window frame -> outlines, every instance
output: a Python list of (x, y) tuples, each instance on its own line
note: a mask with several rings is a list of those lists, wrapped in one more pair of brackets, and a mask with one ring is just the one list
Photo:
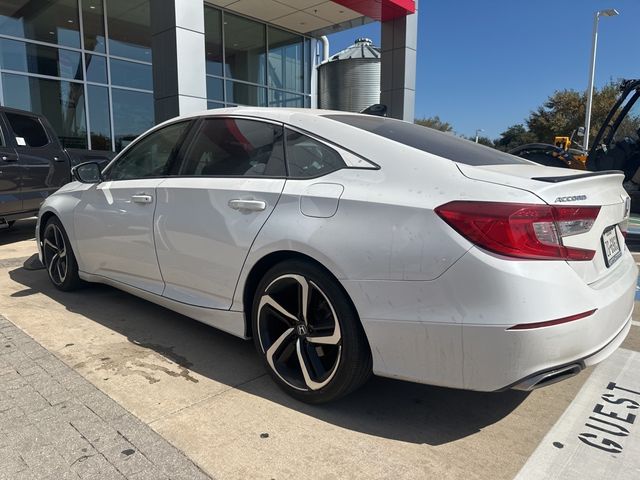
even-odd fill
[[(133, 142), (128, 145), (103, 169), (102, 174), (105, 181), (114, 182), (175, 177), (177, 169), (176, 167), (181, 168), (183, 158), (182, 153), (185, 149), (185, 145), (191, 141), (192, 137), (192, 132), (197, 119), (189, 118), (191, 119), (179, 119), (170, 123), (162, 124), (157, 126), (136, 138)], [(182, 123), (186, 124), (186, 128), (179, 138), (171, 152), (167, 161), (169, 174), (165, 175), (150, 176), (122, 179), (114, 179), (110, 178), (111, 170), (128, 155), (128, 153), (140, 143), (153, 135), (162, 131), (169, 127)]]
[[(54, 143), (49, 133), (47, 126), (43, 122), (41, 118), (37, 115), (15, 111), (5, 110), (3, 114), (5, 120), (9, 131), (12, 135), (12, 139), (16, 148), (26, 148), (37, 149), (50, 147)], [(15, 131), (11, 122), (9, 115), (21, 116), (35, 120), (41, 127), (47, 140), (47, 143), (39, 146), (21, 145), (17, 142), (18, 135)]]
[[(285, 125), (281, 122), (265, 119), (247, 116), (223, 115), (206, 115), (198, 118), (197, 122), (192, 127), (192, 133), (185, 145), (182, 152), (180, 163), (176, 176), (183, 178), (222, 178), (237, 179), (241, 178), (252, 179), (288, 179), (288, 169), (286, 157), (286, 138)], [(198, 136), (206, 120), (217, 119), (223, 120), (228, 119), (251, 121), (278, 127), (282, 129), (283, 138), (282, 140), (285, 174), (280, 176), (268, 175), (188, 175), (183, 172), (188, 164), (188, 158)]]

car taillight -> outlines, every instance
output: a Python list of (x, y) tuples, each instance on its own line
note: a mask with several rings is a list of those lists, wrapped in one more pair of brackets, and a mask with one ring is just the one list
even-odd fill
[(468, 201), (454, 201), (436, 208), (435, 212), (447, 223), (459, 233), (477, 246), (502, 255), (524, 259), (553, 260), (592, 260), (596, 251), (565, 246), (561, 238), (588, 232), (592, 227), (601, 207), (575, 207), (526, 204)]

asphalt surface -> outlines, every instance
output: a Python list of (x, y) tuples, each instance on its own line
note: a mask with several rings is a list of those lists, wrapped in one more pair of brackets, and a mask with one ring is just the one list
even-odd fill
[[(480, 479), (545, 478), (547, 465), (537, 459), (550, 457), (549, 448), (558, 462), (571, 466), (568, 456), (579, 464), (601, 451), (593, 448), (582, 451), (570, 420), (589, 413), (603, 393), (608, 377), (630, 379), (640, 389), (640, 374), (627, 371), (635, 364), (614, 358), (571, 379), (533, 392), (474, 393), (375, 378), (354, 394), (326, 406), (307, 406), (284, 395), (267, 376), (250, 342), (246, 342), (109, 287), (92, 285), (79, 292), (63, 293), (52, 288), (43, 270), (32, 270), (35, 247), (32, 222), (19, 222), (12, 231), (0, 232), (0, 314), (67, 366), (129, 413), (124, 415), (147, 426), (211, 477), (237, 479), (441, 478)], [(629, 427), (623, 448), (609, 468), (636, 471), (640, 456), (632, 454), (640, 434), (635, 424)], [(640, 324), (634, 325), (620, 352), (640, 352)], [(580, 478), (603, 478), (590, 471)], [(0, 472), (8, 465), (0, 454)], [(143, 451), (144, 444), (132, 446)]]

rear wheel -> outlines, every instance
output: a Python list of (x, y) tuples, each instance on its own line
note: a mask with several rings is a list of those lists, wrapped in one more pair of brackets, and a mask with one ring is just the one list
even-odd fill
[(76, 289), (82, 285), (82, 281), (78, 275), (78, 266), (67, 235), (59, 219), (55, 217), (51, 217), (46, 223), (43, 235), (43, 244), (42, 248), (44, 265), (48, 273), (49, 278), (55, 287), (63, 291), (71, 291)]
[(281, 263), (270, 269), (258, 285), (253, 306), (253, 330), (256, 347), (271, 375), (279, 386), (292, 396), (300, 400), (311, 403), (322, 403), (336, 399), (349, 393), (364, 383), (371, 375), (371, 356), (365, 335), (354, 308), (336, 281), (322, 269), (310, 263), (295, 260)]

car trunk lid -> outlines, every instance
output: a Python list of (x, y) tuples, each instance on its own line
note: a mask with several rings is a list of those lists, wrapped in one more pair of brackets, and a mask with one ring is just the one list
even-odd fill
[(567, 262), (586, 283), (593, 283), (605, 277), (621, 263), (616, 251), (618, 245), (621, 253), (625, 249), (622, 229), (629, 216), (630, 204), (629, 198), (622, 186), (623, 174), (617, 171), (603, 172), (579, 172), (572, 170), (525, 164), (473, 166), (458, 163), (458, 167), (465, 176), (472, 179), (511, 187), (529, 191), (548, 204), (560, 207), (577, 206), (600, 206), (600, 211), (591, 229), (585, 233), (563, 237), (564, 246), (593, 250), (596, 252), (592, 260)]

